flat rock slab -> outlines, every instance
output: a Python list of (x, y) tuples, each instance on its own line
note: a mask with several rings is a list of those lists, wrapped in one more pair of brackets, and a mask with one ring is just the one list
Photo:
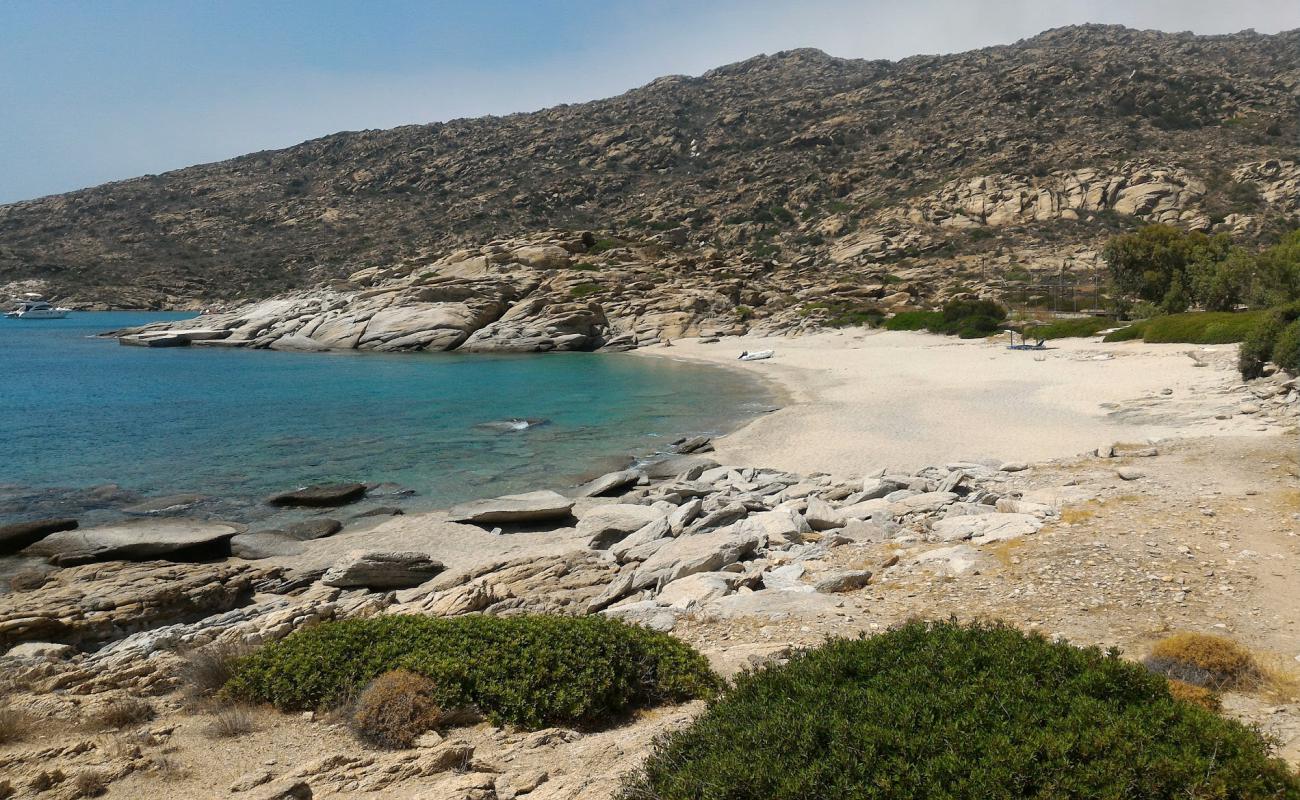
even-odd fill
[(301, 540), (296, 539), (281, 531), (261, 531), (257, 532), (237, 535), (230, 540), (231, 556), (251, 560), (283, 556), (293, 556), (302, 553), (306, 547)]
[(457, 505), (448, 510), (448, 518), (453, 521), (477, 524), (516, 523), (569, 518), (575, 501), (553, 491), (544, 490), (477, 501)]
[(639, 480), (642, 474), (639, 470), (629, 469), (605, 474), (577, 488), (574, 492), (575, 497), (598, 497), (615, 492), (635, 483)]
[(276, 506), (316, 507), (334, 507), (349, 504), (358, 500), (366, 494), (366, 484), (351, 483), (349, 484), (315, 485), (273, 495), (267, 498), (266, 503)]
[(791, 618), (798, 619), (834, 613), (843, 607), (843, 601), (831, 595), (816, 592), (777, 590), (763, 590), (744, 594), (734, 594), (711, 601), (704, 606), (704, 614), (726, 619), (749, 617), (766, 618), (776, 620)]
[(666, 516), (663, 511), (649, 506), (630, 504), (609, 504), (593, 507), (581, 516), (576, 529), (579, 534), (588, 537), (588, 546), (595, 549), (607, 549), (630, 534)]
[(143, 516), (172, 514), (187, 510), (210, 498), (200, 494), (178, 494), (155, 498), (150, 498), (138, 503), (122, 508), (123, 513)]
[(58, 518), (31, 521), (0, 526), (0, 556), (15, 553), (37, 542), (54, 533), (76, 529), (79, 521), (69, 518)]
[(328, 570), (320, 580), (326, 585), (341, 588), (396, 589), (416, 587), (429, 580), (445, 569), (443, 564), (430, 558), (427, 554), (416, 552), (382, 551), (358, 551), (350, 553)]
[(649, 478), (657, 479), (673, 478), (684, 474), (692, 476), (687, 479), (692, 480), (706, 470), (714, 469), (720, 466), (718, 462), (710, 458), (698, 455), (680, 455), (667, 458), (647, 464), (642, 470)]
[(53, 533), (25, 549), (26, 554), (48, 557), (51, 562), (61, 566), (105, 560), (151, 560), (218, 544), (240, 533), (241, 529), (233, 524), (187, 519), (158, 520), (142, 519), (114, 525)]
[(1018, 513), (992, 513), (944, 518), (934, 523), (931, 533), (933, 538), (939, 541), (950, 542), (973, 540), (979, 543), (1008, 540), (1035, 533), (1041, 528), (1043, 523), (1036, 517), (1030, 514)]

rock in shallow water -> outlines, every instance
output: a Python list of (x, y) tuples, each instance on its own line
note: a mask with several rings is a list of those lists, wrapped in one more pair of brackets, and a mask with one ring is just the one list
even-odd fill
[(358, 500), (366, 493), (366, 485), (359, 483), (348, 484), (315, 485), (273, 495), (267, 498), (267, 503), (276, 506), (320, 507), (331, 507), (349, 504)]

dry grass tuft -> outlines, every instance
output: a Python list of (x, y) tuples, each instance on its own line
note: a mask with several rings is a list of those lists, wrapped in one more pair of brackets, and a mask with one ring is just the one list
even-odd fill
[(108, 780), (102, 772), (91, 770), (80, 772), (73, 781), (74, 797), (80, 798), (85, 797), (95, 797), (103, 794), (107, 791)]
[(0, 746), (21, 741), (31, 734), (33, 726), (32, 720), (26, 712), (6, 705), (0, 707)]
[(1069, 507), (1061, 510), (1060, 515), (1060, 520), (1062, 523), (1075, 524), (1081, 523), (1093, 518), (1096, 514), (1096, 509), (1080, 507)]
[(181, 671), (185, 681), (187, 694), (193, 698), (210, 697), (223, 687), (233, 674), (233, 665), (240, 658), (252, 652), (252, 648), (243, 644), (214, 644), (184, 653), (185, 664)]
[(1149, 669), (1170, 678), (1216, 691), (1254, 689), (1260, 685), (1264, 676), (1255, 658), (1248, 649), (1227, 638), (1213, 635), (1183, 632), (1176, 633), (1157, 642), (1144, 662)]
[(101, 729), (124, 729), (137, 726), (154, 718), (155, 712), (151, 704), (142, 699), (133, 697), (121, 697), (113, 700), (106, 704), (92, 719), (95, 726)]
[(174, 757), (166, 754), (154, 757), (151, 764), (151, 769), (161, 780), (168, 781), (184, 780), (189, 777), (192, 773), (188, 766)]
[(237, 706), (230, 706), (215, 711), (204, 729), (205, 736), (215, 739), (225, 739), (236, 738), (252, 732), (255, 728), (253, 717), (247, 709)]
[(1169, 689), (1172, 696), (1178, 700), (1199, 706), (1213, 712), (1219, 712), (1221, 708), (1221, 701), (1219, 695), (1209, 689), (1176, 679), (1169, 679)]
[(444, 714), (434, 698), (435, 685), (429, 678), (400, 668), (381, 675), (362, 692), (356, 704), (352, 720), (353, 729), (361, 739), (376, 746), (395, 749), (409, 747), (419, 735), (438, 726), (444, 720)]

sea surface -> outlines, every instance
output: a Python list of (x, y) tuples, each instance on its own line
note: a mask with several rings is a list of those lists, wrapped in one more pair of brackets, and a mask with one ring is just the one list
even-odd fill
[[(516, 491), (563, 487), (662, 450), (676, 437), (725, 431), (769, 407), (773, 399), (748, 379), (728, 370), (613, 354), (458, 355), (454, 354), (288, 353), (200, 347), (155, 349), (121, 346), (94, 333), (191, 315), (124, 312), (75, 312), (63, 321), (0, 321), (0, 522), (45, 516), (76, 515), (85, 523), (122, 517), (120, 508), (148, 497), (194, 492), (212, 498), (191, 509), (196, 514), (253, 521), (273, 514), (259, 501), (269, 493), (312, 483), (350, 481), (385, 484), (369, 502), (415, 510)], [(522, 431), (505, 424), (517, 418), (538, 421)]]

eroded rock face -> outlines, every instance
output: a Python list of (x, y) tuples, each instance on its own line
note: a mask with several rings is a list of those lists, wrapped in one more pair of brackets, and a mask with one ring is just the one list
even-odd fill
[(407, 588), (420, 585), (443, 571), (444, 565), (419, 552), (367, 551), (358, 550), (349, 554), (329, 569), (320, 580), (324, 585), (342, 588), (394, 589)]
[(271, 573), (236, 564), (172, 564), (164, 562), (129, 563), (121, 561), (62, 569), (52, 574), (39, 589), (0, 595), (0, 650), (28, 640), (89, 646), (118, 638), (135, 631), (190, 620), (232, 609), (250, 599), (256, 582)]

